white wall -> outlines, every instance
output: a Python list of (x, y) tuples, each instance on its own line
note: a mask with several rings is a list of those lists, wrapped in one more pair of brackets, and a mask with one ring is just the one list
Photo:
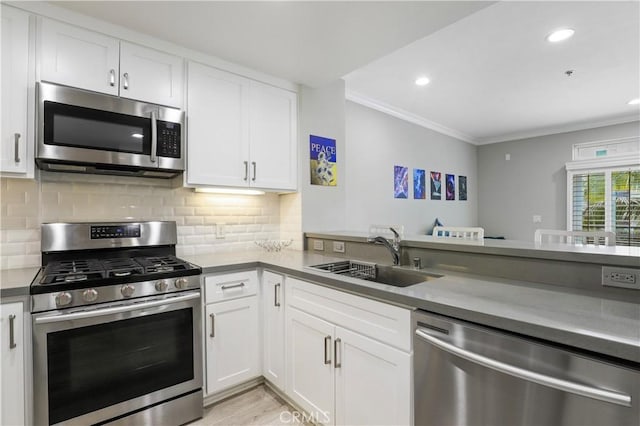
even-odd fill
[[(299, 186), (301, 194), (302, 212), (302, 231), (327, 231), (347, 229), (345, 219), (346, 170), (345, 149), (345, 92), (343, 80), (339, 80), (329, 85), (317, 88), (302, 86), (299, 92), (299, 129), (300, 149)], [(310, 135), (320, 136), (336, 140), (337, 158), (337, 186), (332, 187), (315, 185), (310, 185), (310, 163), (309, 140)]]
[[(572, 144), (613, 139), (640, 135), (640, 121), (629, 123), (486, 145), (478, 147), (478, 167), (479, 171), (478, 192), (478, 213), (479, 225), (485, 228), (485, 235), (501, 235), (509, 239), (532, 241), (536, 228), (557, 229), (566, 229), (566, 176), (565, 163), (572, 160)], [(542, 223), (533, 224), (533, 215), (542, 215)], [(505, 160), (505, 154), (510, 154), (510, 161)]]
[[(477, 179), (476, 146), (396, 118), (352, 102), (346, 102), (346, 162), (348, 169), (346, 197), (346, 230), (368, 231), (369, 224), (404, 224), (406, 234), (426, 233), (437, 217), (447, 226), (477, 226)], [(427, 175), (427, 199), (393, 199), (393, 179), (394, 165), (409, 167), (411, 175), (409, 185), (412, 185), (413, 168), (425, 169)], [(447, 201), (442, 193), (442, 200), (430, 200), (428, 175), (430, 171), (442, 172), (442, 182), (447, 174), (456, 174), (456, 200)], [(458, 201), (458, 175), (468, 176), (468, 201)], [(410, 190), (411, 198), (414, 192)]]

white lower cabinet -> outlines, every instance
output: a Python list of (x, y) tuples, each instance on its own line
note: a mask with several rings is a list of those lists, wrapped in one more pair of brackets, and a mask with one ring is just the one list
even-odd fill
[[(204, 326), (206, 379), (206, 394), (210, 395), (257, 377), (261, 375), (260, 360), (260, 341), (258, 297), (256, 293), (250, 294), (243, 294), (244, 289), (257, 289), (257, 273), (253, 271), (245, 274), (231, 274), (205, 278), (205, 285), (206, 299), (210, 298), (212, 293), (221, 290), (230, 299), (223, 299), (214, 303), (210, 303), (205, 306)], [(247, 278), (238, 280), (238, 276)], [(231, 284), (220, 284), (228, 281)]]
[(283, 391), (285, 390), (285, 314), (284, 291), (285, 279), (283, 275), (274, 273), (269, 271), (264, 271), (262, 276), (263, 314), (263, 375), (271, 384)]
[(22, 303), (5, 303), (0, 306), (0, 352), (2, 379), (0, 392), (0, 425), (25, 425), (25, 379), (24, 358), (25, 352), (23, 309)]
[[(401, 318), (406, 310), (293, 279), (287, 281), (287, 305), (286, 316), (287, 338), (287, 394), (318, 423), (329, 425), (410, 425), (412, 408), (411, 373), (412, 354), (350, 330), (350, 320), (344, 320), (337, 324), (328, 319), (332, 312), (338, 312), (342, 298), (352, 298), (350, 303), (355, 306), (360, 298), (363, 306), (362, 312), (352, 317), (353, 323), (359, 328), (366, 317), (374, 331), (379, 325), (375, 313), (377, 304), (381, 311), (396, 310)], [(327, 317), (322, 318), (302, 310), (307, 308), (303, 302), (296, 307), (297, 300), (303, 300), (303, 294), (325, 293), (323, 302), (314, 304), (314, 309), (327, 312)], [(396, 328), (410, 335), (410, 324), (407, 319), (406, 327)], [(344, 305), (340, 317), (345, 312)], [(365, 315), (365, 310), (373, 315)]]

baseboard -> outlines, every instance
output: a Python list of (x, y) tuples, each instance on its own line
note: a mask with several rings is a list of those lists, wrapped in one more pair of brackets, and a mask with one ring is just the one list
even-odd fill
[(203, 406), (206, 407), (213, 404), (217, 403), (230, 398), (254, 388), (266, 382), (263, 376), (260, 377), (253, 379), (211, 395), (206, 396), (203, 400)]

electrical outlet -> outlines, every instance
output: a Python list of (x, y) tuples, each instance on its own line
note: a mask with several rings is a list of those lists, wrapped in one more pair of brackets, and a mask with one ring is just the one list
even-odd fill
[(319, 251), (324, 251), (324, 241), (322, 240), (314, 240), (313, 243), (313, 249)]
[(625, 288), (640, 289), (640, 269), (617, 267), (612, 267), (602, 266), (602, 286), (608, 286)]
[(345, 253), (345, 243), (341, 241), (333, 241), (333, 252), (341, 253)]
[(225, 223), (217, 223), (215, 227), (216, 229), (216, 239), (224, 239), (226, 230), (225, 227)]
[(542, 223), (542, 216), (540, 215), (533, 215), (533, 223)]

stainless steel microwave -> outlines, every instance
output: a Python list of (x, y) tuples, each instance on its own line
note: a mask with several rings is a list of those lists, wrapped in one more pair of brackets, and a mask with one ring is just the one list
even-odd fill
[(170, 178), (184, 171), (184, 112), (177, 109), (46, 83), (38, 83), (38, 128), (36, 162), (42, 170), (56, 171)]

